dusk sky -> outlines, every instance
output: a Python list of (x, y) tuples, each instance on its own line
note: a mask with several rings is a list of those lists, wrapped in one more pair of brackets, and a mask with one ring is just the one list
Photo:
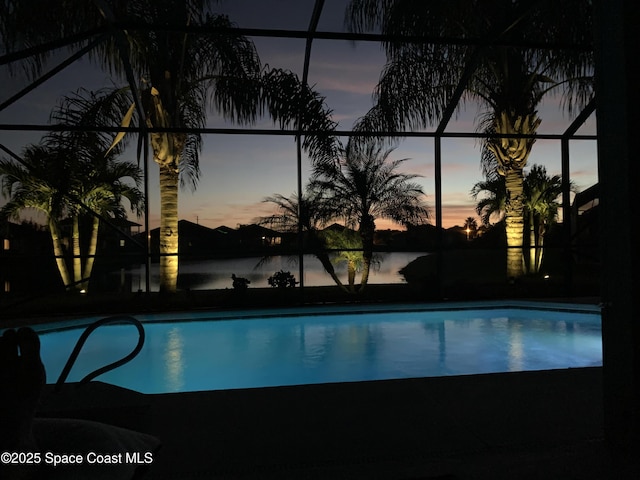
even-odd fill
[[(180, 200), (180, 217), (210, 227), (225, 225), (234, 228), (241, 224), (252, 223), (257, 217), (274, 213), (273, 206), (261, 202), (265, 197), (278, 193), (288, 196), (296, 191), (296, 150), (293, 136), (209, 135), (204, 137), (204, 146), (200, 162), (202, 176), (196, 191), (182, 190)], [(383, 51), (378, 43), (314, 40), (308, 82), (324, 96), (341, 130), (349, 130), (360, 116), (364, 115), (372, 105), (372, 94), (385, 60)], [(476, 216), (469, 192), (475, 183), (482, 180), (479, 144), (473, 139), (443, 139), (443, 223), (445, 227), (463, 224), (466, 217)], [(46, 124), (56, 99), (81, 87), (95, 89), (112, 84), (110, 77), (85, 60), (81, 60), (0, 113), (0, 123)], [(305, 30), (313, 12), (314, 0), (227, 0), (218, 4), (218, 11), (226, 13), (241, 27)], [(411, 159), (402, 165), (405, 172), (420, 174), (427, 201), (433, 212), (434, 199), (433, 139), (412, 138), (400, 142), (392, 157)], [(290, 39), (253, 38), (263, 63), (291, 70), (302, 76), (305, 40)], [(597, 182), (596, 141), (576, 140), (570, 143), (571, 163), (571, 179), (580, 190)], [(558, 108), (558, 100), (550, 96), (538, 111), (542, 121), (539, 134), (562, 134), (572, 120)], [(560, 141), (538, 140), (529, 159), (529, 165), (544, 164), (549, 174), (560, 174)], [(344, 31), (344, 13), (348, 0), (326, 0), (318, 31)], [(18, 154), (26, 144), (38, 141), (41, 133), (0, 131), (0, 142)], [(476, 105), (467, 105), (449, 125), (448, 132), (475, 132)], [(152, 228), (159, 224), (158, 167), (150, 161), (150, 224)], [(0, 96), (3, 101), (23, 86), (22, 80), (10, 79), (3, 66), (0, 76), (3, 86)], [(595, 134), (595, 120), (593, 114), (578, 134)], [(208, 120), (211, 127), (232, 127), (213, 113)], [(256, 124), (256, 128), (273, 128), (272, 121), (265, 119)], [(377, 228), (400, 228), (379, 220)], [(303, 178), (308, 178), (308, 162), (305, 157)], [(134, 160), (135, 152), (131, 149), (123, 158)], [(35, 218), (32, 214), (25, 212), (24, 219)], [(142, 223), (142, 219), (131, 219)]]

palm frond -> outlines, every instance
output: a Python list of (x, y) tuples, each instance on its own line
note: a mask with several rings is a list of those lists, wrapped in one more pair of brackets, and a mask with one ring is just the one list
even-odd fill
[(542, 43), (554, 42), (580, 46), (574, 49), (521, 49), (496, 45), (483, 47), (478, 64), (467, 85), (462, 101), (479, 100), (490, 111), (498, 112), (507, 111), (515, 115), (531, 114), (547, 91), (559, 90), (563, 108), (571, 114), (591, 100), (593, 88), (593, 53), (588, 47), (592, 40), (591, 0), (569, 0), (561, 2), (541, 2), (537, 5), (519, 1), (503, 0), (478, 5), (477, 0), (453, 0), (445, 2), (434, 0), (351, 0), (346, 11), (346, 26), (354, 32), (373, 31), (389, 35), (385, 43), (387, 62), (374, 96), (375, 106), (358, 124), (358, 129), (371, 132), (423, 128), (437, 121), (448, 102), (471, 53), (471, 48), (456, 42), (427, 44), (404, 41), (408, 37), (444, 37), (479, 40), (500, 35), (515, 42)]
[(491, 218), (497, 216), (497, 222), (501, 221), (504, 216), (506, 205), (506, 196), (507, 196), (505, 179), (501, 176), (490, 177), (483, 181), (476, 183), (473, 187), (470, 193), (474, 200), (477, 201), (476, 208), (476, 212), (480, 217), (483, 225), (487, 226), (491, 224)]
[(263, 108), (281, 128), (294, 128), (299, 130), (303, 136), (302, 146), (308, 153), (314, 163), (332, 163), (336, 161), (342, 148), (340, 141), (334, 134), (337, 124), (332, 118), (332, 112), (326, 104), (324, 97), (311, 89), (308, 85), (304, 85), (295, 73), (285, 70), (266, 67), (262, 73), (261, 84)]

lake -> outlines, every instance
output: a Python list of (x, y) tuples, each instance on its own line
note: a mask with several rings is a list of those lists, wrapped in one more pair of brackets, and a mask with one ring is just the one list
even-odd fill
[[(262, 257), (254, 257), (227, 259), (216, 259), (193, 261), (184, 261), (180, 262), (178, 285), (180, 289), (204, 290), (232, 288), (231, 274), (246, 278), (251, 281), (250, 288), (269, 288), (268, 278), (279, 270), (290, 271), (299, 282), (299, 269), (296, 258), (285, 256), (274, 256), (267, 262), (259, 266)], [(418, 257), (427, 254), (423, 252), (392, 252), (390, 253), (378, 253), (379, 264), (370, 271), (369, 284), (382, 284), (407, 283), (399, 270)], [(304, 286), (326, 286), (335, 284), (314, 255), (304, 255)], [(121, 285), (131, 284), (131, 291), (146, 290), (144, 264), (130, 269), (125, 269), (113, 275), (119, 275)], [(152, 264), (150, 275), (151, 291), (157, 291), (159, 284), (159, 264)], [(347, 283), (346, 264), (340, 264), (335, 267), (337, 273), (343, 283)], [(355, 282), (361, 281), (359, 274)]]

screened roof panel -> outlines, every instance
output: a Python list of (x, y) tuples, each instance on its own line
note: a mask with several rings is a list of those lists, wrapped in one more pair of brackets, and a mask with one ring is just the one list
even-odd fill
[(253, 0), (228, 0), (220, 2), (212, 8), (215, 12), (227, 14), (229, 18), (243, 28), (275, 29), (282, 30), (306, 30), (314, 8), (315, 0), (284, 0), (262, 1), (257, 2)]
[[(214, 11), (226, 14), (241, 28), (273, 30), (266, 36), (253, 36), (263, 62), (273, 67), (288, 69), (303, 76), (305, 39), (277, 38), (269, 36), (293, 30), (299, 32), (308, 29), (317, 6), (322, 6), (319, 17), (316, 32), (346, 32), (344, 20), (346, 7), (350, 0), (327, 0), (323, 2), (312, 0), (277, 0), (257, 2), (253, 0), (218, 1), (213, 7)], [(350, 129), (354, 119), (362, 115), (371, 104), (371, 94), (376, 84), (385, 61), (381, 46), (378, 42), (315, 39), (311, 50), (309, 83), (327, 98), (329, 105), (334, 111), (342, 129)], [(17, 122), (30, 108), (25, 102), (53, 105), (62, 92), (56, 83), (66, 76), (71, 80), (62, 82), (70, 91), (78, 87), (77, 79), (82, 79), (83, 86), (92, 89), (103, 85), (109, 75), (77, 62), (68, 67), (68, 72), (56, 76), (37, 89), (39, 96), (36, 101), (27, 99), (37, 91), (28, 94), (19, 104), (0, 113), (0, 122)], [(531, 29), (537, 20), (535, 7), (512, 28), (506, 30), (489, 39), (490, 42), (519, 42), (517, 28)], [(562, 119), (546, 114), (552, 100), (543, 105), (545, 116), (554, 120), (543, 122), (541, 132), (561, 134), (570, 123), (570, 118)], [(7, 66), (3, 64), (1, 73), (3, 84), (9, 87), (2, 90), (1, 98), (6, 99), (27, 83), (24, 77), (8, 79)], [(460, 119), (460, 115), (467, 117), (470, 109), (468, 105), (465, 110), (442, 124), (450, 132), (466, 126), (470, 122)], [(61, 61), (70, 54), (66, 52), (56, 56), (51, 60)], [(454, 107), (459, 100), (452, 97), (450, 106)], [(368, 95), (369, 99), (368, 105), (363, 101)], [(464, 86), (466, 81), (461, 80), (459, 85)], [(463, 41), (474, 41), (472, 37)], [(50, 99), (43, 99), (50, 94)]]

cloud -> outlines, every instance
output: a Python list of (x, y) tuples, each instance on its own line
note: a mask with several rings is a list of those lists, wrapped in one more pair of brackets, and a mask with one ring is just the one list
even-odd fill
[(316, 84), (315, 89), (321, 92), (331, 91), (342, 92), (364, 96), (368, 99), (370, 99), (378, 80), (358, 78), (360, 77), (352, 71), (352, 75), (344, 75), (345, 71), (340, 71), (341, 75), (336, 76), (329, 72), (325, 72), (320, 76), (315, 76)]
[[(480, 221), (475, 211), (475, 206), (472, 204), (445, 204), (443, 207), (443, 228), (449, 228), (458, 225), (464, 225), (464, 220), (468, 217), (472, 217)], [(433, 221), (435, 222), (435, 217)]]

